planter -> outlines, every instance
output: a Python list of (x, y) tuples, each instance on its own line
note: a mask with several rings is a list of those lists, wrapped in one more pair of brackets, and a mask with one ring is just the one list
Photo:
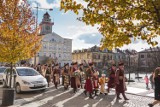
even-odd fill
[(14, 104), (15, 92), (16, 91), (12, 88), (4, 88), (3, 91), (2, 102), (2, 106), (9, 106)]

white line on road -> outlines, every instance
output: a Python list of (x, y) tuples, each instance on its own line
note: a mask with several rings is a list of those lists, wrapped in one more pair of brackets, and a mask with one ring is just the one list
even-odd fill
[(89, 104), (87, 104), (82, 107), (89, 107)]
[(73, 89), (69, 89), (69, 90), (61, 93), (54, 96), (52, 96), (45, 98), (42, 100), (36, 101), (22, 106), (25, 107), (37, 107), (41, 106), (45, 104), (47, 104), (48, 101), (52, 100), (57, 97), (61, 96), (61, 95), (69, 92)]
[(69, 98), (59, 102), (51, 106), (55, 106), (54, 105), (58, 107), (64, 107), (64, 105), (63, 104), (74, 98), (79, 96), (79, 95), (83, 93), (83, 90), (79, 90), (75, 95)]
[(102, 97), (98, 102), (92, 105), (92, 107), (96, 107), (103, 99)]
[(90, 98), (88, 97), (87, 97), (83, 100), (88, 100)]
[[(24, 98), (25, 101), (31, 101), (39, 97), (43, 96), (44, 93), (46, 94), (47, 93), (53, 92), (57, 90), (58, 89), (52, 89), (54, 90), (47, 91), (43, 93), (35, 96), (31, 98)], [(64, 86), (61, 86), (58, 88), (62, 88)]]

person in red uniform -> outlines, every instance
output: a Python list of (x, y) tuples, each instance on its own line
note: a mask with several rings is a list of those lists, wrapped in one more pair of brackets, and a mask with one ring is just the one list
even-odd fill
[(108, 86), (108, 90), (107, 88), (108, 94), (110, 92), (110, 88), (114, 88), (115, 86), (115, 77), (116, 69), (116, 65), (114, 64), (112, 64), (112, 66), (109, 71), (109, 77)]
[(120, 98), (120, 94), (121, 92), (125, 100), (130, 100), (126, 97), (125, 92), (127, 90), (125, 82), (124, 69), (124, 64), (125, 63), (121, 62), (119, 63), (119, 67), (116, 72), (116, 89), (117, 99), (122, 99)]
[(57, 64), (56, 63), (55, 68), (53, 71), (53, 81), (56, 89), (57, 89), (59, 82), (60, 77), (60, 73), (59, 64)]
[(89, 63), (89, 67), (86, 69), (85, 76), (86, 74), (85, 78), (86, 76), (86, 82), (84, 87), (85, 89), (85, 90), (84, 92), (86, 96), (88, 91), (89, 93), (89, 98), (93, 99), (92, 95), (93, 91), (92, 81), (93, 73), (93, 63)]
[(74, 94), (77, 90), (76, 80), (75, 75), (76, 70), (78, 70), (78, 64), (79, 63), (75, 62), (72, 64), (73, 66), (71, 69), (70, 76), (71, 74), (71, 88), (73, 88), (73, 89)]

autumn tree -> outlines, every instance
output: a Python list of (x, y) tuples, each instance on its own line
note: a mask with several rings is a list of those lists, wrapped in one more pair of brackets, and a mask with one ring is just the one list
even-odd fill
[(66, 12), (71, 9), (74, 13), (81, 15), (81, 14), (78, 13), (83, 13), (78, 19), (88, 25), (92, 25), (92, 26), (96, 25), (100, 26), (98, 28), (99, 31), (103, 36), (101, 43), (102, 48), (106, 48), (110, 49), (118, 47), (122, 47), (125, 44), (130, 44), (133, 40), (140, 39), (144, 40), (149, 44), (153, 46), (157, 45), (158, 44), (156, 41), (152, 40), (160, 35), (160, 1), (158, 0), (80, 0), (83, 2), (81, 3), (76, 3), (79, 1), (75, 0), (61, 0), (61, 10), (63, 10)]
[[(5, 62), (10, 64), (12, 70), (12, 66), (19, 61), (22, 60), (28, 59), (34, 56), (39, 50), (41, 45), (40, 46), (41, 37), (39, 36), (37, 36), (38, 31), (39, 30), (35, 29), (35, 17), (34, 17), (30, 7), (26, 0), (0, 0), (0, 43), (0, 62)], [(10, 80), (10, 88), (11, 86), (11, 78)]]

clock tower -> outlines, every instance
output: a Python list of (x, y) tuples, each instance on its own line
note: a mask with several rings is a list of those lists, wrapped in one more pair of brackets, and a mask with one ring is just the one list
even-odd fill
[(52, 27), (54, 24), (55, 23), (51, 22), (50, 16), (47, 11), (43, 16), (42, 22), (40, 24), (40, 35), (43, 35), (52, 33)]

